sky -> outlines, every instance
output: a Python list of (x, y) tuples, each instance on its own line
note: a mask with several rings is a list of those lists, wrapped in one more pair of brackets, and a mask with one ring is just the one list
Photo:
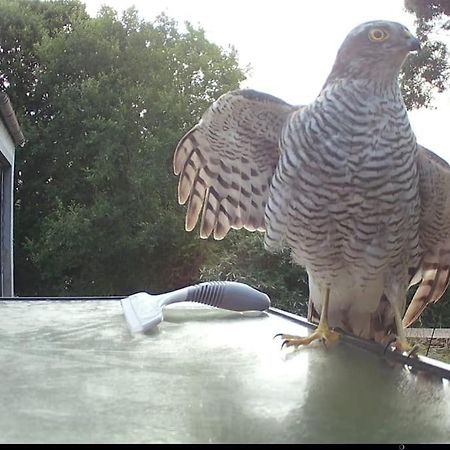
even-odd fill
[[(94, 16), (102, 5), (108, 5), (120, 12), (134, 5), (142, 19), (152, 20), (162, 11), (182, 24), (186, 21), (205, 30), (206, 38), (223, 47), (234, 46), (237, 50), (241, 67), (250, 67), (249, 77), (241, 86), (269, 93), (293, 104), (303, 104), (313, 101), (323, 84), (333, 64), (338, 48), (347, 34), (354, 26), (369, 20), (383, 19), (401, 22), (414, 32), (414, 17), (403, 9), (404, 0), (378, 0), (374, 1), (358, 0), (230, 0), (224, 1), (205, 0), (84, 0), (88, 13)], [(450, 162), (450, 144), (447, 137), (447, 129), (450, 125), (450, 93), (438, 96), (433, 105), (435, 109), (426, 109), (410, 112), (410, 120), (419, 142)], [(444, 38), (450, 42), (450, 32)]]

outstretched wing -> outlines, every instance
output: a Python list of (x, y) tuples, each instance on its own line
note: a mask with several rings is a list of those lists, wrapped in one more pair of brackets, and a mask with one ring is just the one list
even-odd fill
[(450, 274), (450, 166), (441, 158), (426, 148), (419, 146), (419, 152), (418, 163), (420, 182), (421, 210), (420, 233), (424, 254), (420, 270), (414, 278), (413, 283), (420, 280), (420, 284), (415, 293), (404, 316), (403, 325), (407, 328), (419, 317), (428, 304), (437, 302), (441, 298), (449, 284)]
[(174, 156), (174, 173), (179, 176), (178, 191), (178, 200), (180, 204), (188, 203), (185, 226), (187, 231), (191, 231), (195, 226), (201, 213), (200, 238), (208, 238), (212, 232), (215, 239), (223, 239), (231, 228), (264, 231), (264, 210), (269, 190), (269, 185), (279, 157), (278, 141), (281, 129), (288, 115), (297, 108), (273, 96), (251, 90), (236, 90), (223, 95), (209, 107), (198, 124), (189, 131), (178, 144)]

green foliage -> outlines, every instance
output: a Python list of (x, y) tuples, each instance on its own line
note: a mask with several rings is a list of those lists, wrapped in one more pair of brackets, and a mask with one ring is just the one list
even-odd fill
[(57, 33), (70, 30), (74, 22), (88, 18), (83, 4), (75, 0), (66, 0), (42, 2), (35, 0), (0, 0), (0, 49), (1, 53), (0, 64), (0, 71), (3, 83), (7, 86), (9, 96), (14, 99), (15, 106), (24, 107), (30, 111), (37, 107), (41, 100), (35, 91), (39, 80), (39, 74), (40, 66), (39, 59), (34, 51), (35, 45), (41, 41), (44, 36), (51, 36)]
[(449, 16), (450, 16), (450, 0), (405, 0), (405, 6), (406, 10), (410, 12), (415, 14), (419, 19), (429, 22), (439, 17), (443, 14)]
[(430, 106), (434, 95), (442, 92), (448, 88), (448, 82), (450, 75), (449, 55), (446, 44), (431, 37), (433, 33), (448, 27), (449, 21), (445, 19), (450, 13), (450, 0), (405, 0), (405, 8), (416, 15), (416, 33), (421, 42), (422, 48), (418, 53), (409, 56), (403, 67), (400, 79), (402, 91), (406, 106), (410, 109)]
[[(17, 3), (4, 1), (0, 3), (3, 43), (12, 42), (26, 57), (18, 58), (11, 44), (1, 68), (9, 84), (8, 89), (28, 140), (27, 146), (17, 152), (16, 223), (15, 240), (16, 291), (20, 294), (112, 294), (132, 292), (141, 289), (152, 291), (166, 290), (196, 281), (205, 248), (195, 236), (183, 232), (183, 209), (176, 204), (176, 181), (171, 168), (173, 151), (182, 134), (199, 119), (200, 113), (219, 95), (238, 86), (245, 74), (239, 69), (234, 49), (225, 50), (207, 41), (203, 32), (188, 25), (182, 33), (175, 22), (162, 15), (153, 23), (141, 21), (135, 10), (129, 9), (119, 18), (111, 8), (103, 8), (96, 18), (88, 18), (81, 3), (74, 1), (39, 2), (28, 0)], [(31, 26), (13, 26), (14, 20), (5, 19), (6, 14), (26, 22)], [(13, 64), (17, 70), (5, 70)]]
[(448, 52), (445, 44), (438, 41), (430, 41), (426, 38), (422, 38), (422, 47), (419, 53), (410, 55), (405, 63), (401, 73), (400, 82), (405, 103), (408, 109), (411, 109), (430, 106), (433, 96), (437, 93), (441, 93), (448, 88), (448, 81), (450, 73), (450, 67), (448, 61)]

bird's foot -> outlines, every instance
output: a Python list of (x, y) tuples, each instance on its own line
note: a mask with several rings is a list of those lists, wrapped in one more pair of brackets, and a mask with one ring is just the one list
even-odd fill
[(283, 334), (279, 334), (275, 336), (280, 336), (283, 340), (282, 347), (298, 347), (304, 345), (308, 345), (312, 342), (316, 340), (321, 340), (328, 349), (336, 345), (340, 337), (339, 333), (331, 329), (325, 324), (319, 324), (316, 330), (307, 337), (302, 337), (293, 335)]

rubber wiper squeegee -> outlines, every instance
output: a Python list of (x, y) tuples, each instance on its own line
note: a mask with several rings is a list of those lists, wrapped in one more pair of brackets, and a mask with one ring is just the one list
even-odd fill
[(151, 330), (163, 320), (162, 308), (166, 305), (179, 302), (196, 302), (223, 309), (235, 311), (264, 311), (270, 307), (270, 300), (267, 295), (243, 283), (227, 281), (218, 281), (214, 282), (206, 282), (184, 288), (164, 294), (152, 295), (145, 292), (136, 293), (121, 300), (122, 308), (130, 330), (133, 333), (145, 332)]

